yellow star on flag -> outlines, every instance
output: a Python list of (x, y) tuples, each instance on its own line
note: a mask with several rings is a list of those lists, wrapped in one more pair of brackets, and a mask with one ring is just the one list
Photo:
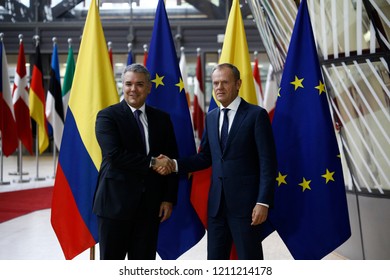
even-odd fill
[(164, 84), (162, 80), (163, 80), (165, 76), (160, 77), (156, 72), (156, 78), (151, 81), (154, 82), (156, 86), (156, 88), (160, 85), (164, 86)]
[(303, 176), (303, 180), (302, 183), (298, 184), (301, 186), (302, 186), (302, 192), (303, 192), (307, 189), (311, 190), (310, 186), (311, 180), (306, 180)]
[(296, 91), (298, 87), (304, 88), (302, 84), (302, 83), (304, 79), (305, 78), (300, 79), (296, 76), (295, 75), (295, 80), (292, 82), (290, 83), (294, 85), (295, 89), (295, 91)]
[(326, 183), (328, 183), (330, 181), (335, 181), (333, 177), (333, 176), (335, 172), (331, 172), (327, 169), (326, 168), (326, 173), (322, 175), (321, 176), (326, 179)]
[(175, 84), (175, 86), (178, 86), (180, 90), (178, 91), (181, 92), (184, 88), (184, 83), (181, 77), (180, 78), (179, 83)]
[(276, 179), (277, 182), (278, 180), (278, 188), (283, 182), (283, 184), (287, 184), (287, 181), (286, 183), (285, 179), (287, 175), (288, 174), (284, 175), (282, 175), (279, 171), (278, 176)]
[(325, 92), (325, 86), (320, 79), (319, 84), (319, 85), (315, 87), (315, 88), (319, 90), (319, 94), (320, 96), (322, 92)]

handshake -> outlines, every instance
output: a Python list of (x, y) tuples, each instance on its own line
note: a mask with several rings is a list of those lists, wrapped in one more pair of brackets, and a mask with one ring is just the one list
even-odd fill
[(161, 154), (157, 157), (153, 159), (155, 160), (154, 163), (152, 165), (153, 170), (160, 174), (161, 175), (168, 175), (176, 171), (176, 166), (175, 161), (166, 156)]

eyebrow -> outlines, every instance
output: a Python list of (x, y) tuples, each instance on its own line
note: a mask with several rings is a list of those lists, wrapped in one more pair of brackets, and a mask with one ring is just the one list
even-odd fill
[(141, 84), (145, 84), (147, 82), (145, 81), (134, 81), (136, 82), (129, 81), (125, 81), (125, 83)]

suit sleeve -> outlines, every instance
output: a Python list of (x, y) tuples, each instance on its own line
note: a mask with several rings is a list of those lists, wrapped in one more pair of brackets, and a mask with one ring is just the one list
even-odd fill
[[(120, 131), (124, 129), (115, 118), (114, 112), (107, 110), (103, 110), (98, 113), (95, 128), (96, 137), (101, 149), (103, 157), (107, 159), (111, 165), (117, 169), (126, 170), (132, 170), (139, 173), (147, 173), (150, 161), (150, 158), (136, 151), (130, 151), (126, 149), (123, 140), (123, 136)], [(126, 140), (131, 141), (131, 138)]]
[[(166, 145), (164, 154), (171, 158), (178, 158), (178, 151), (176, 139), (174, 130), (173, 125), (169, 117), (168, 116), (166, 123), (163, 127), (166, 134)], [(179, 176), (174, 173), (166, 176), (167, 182), (164, 193), (163, 197), (163, 201), (171, 202), (176, 205), (177, 199), (178, 186), (179, 180)]]
[(207, 120), (204, 125), (206, 125), (200, 145), (198, 153), (192, 156), (185, 158), (177, 159), (178, 169), (179, 174), (184, 174), (205, 169), (211, 166), (212, 162), (209, 142), (208, 138), (207, 125)]
[(277, 170), (276, 152), (272, 128), (267, 112), (263, 109), (258, 116), (256, 122), (256, 126), (255, 130), (257, 150), (258, 152), (260, 163), (259, 165), (260, 169), (260, 183), (258, 197), (257, 202), (268, 204), (271, 208), (273, 205), (274, 193), (274, 189)]

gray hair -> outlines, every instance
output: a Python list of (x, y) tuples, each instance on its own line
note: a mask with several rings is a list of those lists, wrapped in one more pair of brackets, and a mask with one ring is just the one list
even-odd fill
[(232, 64), (228, 63), (222, 63), (213, 67), (211, 74), (212, 73), (218, 69), (218, 70), (223, 68), (227, 68), (231, 69), (232, 72), (236, 81), (239, 80), (240, 80), (240, 72), (236, 66)]
[(127, 65), (123, 71), (122, 74), (121, 78), (122, 80), (122, 84), (124, 81), (124, 77), (125, 73), (129, 72), (140, 73), (141, 73), (145, 74), (146, 80), (149, 82), (151, 82), (150, 72), (148, 70), (145, 66), (139, 63), (132, 63), (134, 64)]

